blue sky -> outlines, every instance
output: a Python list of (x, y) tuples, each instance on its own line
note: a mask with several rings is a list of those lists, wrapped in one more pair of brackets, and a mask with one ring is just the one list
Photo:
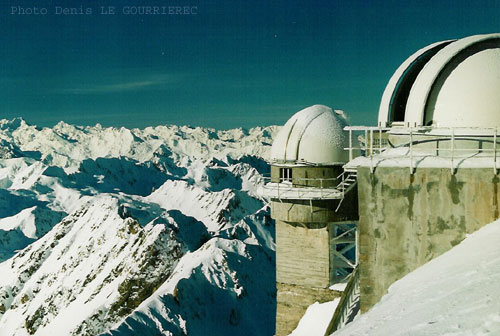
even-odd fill
[[(81, 125), (101, 124), (109, 126), (143, 127), (164, 124), (173, 124), (212, 127), (220, 129), (284, 123), (294, 112), (313, 104), (323, 104), (347, 111), (353, 124), (367, 125), (376, 123), (379, 102), (386, 83), (396, 68), (415, 51), (435, 41), (500, 31), (500, 1), (393, 1), (325, 0), (321, 1), (267, 0), (80, 0), (3, 0), (0, 6), (0, 73), (0, 118), (23, 117), (30, 123), (48, 127), (61, 120)], [(124, 6), (178, 6), (196, 6), (197, 15), (123, 15)], [(56, 7), (92, 8), (92, 15), (55, 15)], [(35, 7), (47, 9), (48, 15), (13, 15), (11, 6), (26, 9)], [(116, 6), (116, 15), (100, 15), (100, 6)]]

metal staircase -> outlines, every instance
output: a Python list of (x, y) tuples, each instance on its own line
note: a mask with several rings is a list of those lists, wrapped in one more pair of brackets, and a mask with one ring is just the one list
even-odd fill
[(356, 185), (357, 181), (357, 171), (355, 170), (349, 170), (345, 169), (341, 175), (339, 177), (342, 181), (337, 185), (336, 189), (342, 192), (342, 194), (346, 194), (348, 192)]
[(327, 329), (325, 336), (330, 335), (343, 327), (347, 324), (353, 321), (355, 317), (359, 314), (360, 308), (360, 298), (359, 275), (359, 267), (356, 267), (352, 273), (333, 316)]

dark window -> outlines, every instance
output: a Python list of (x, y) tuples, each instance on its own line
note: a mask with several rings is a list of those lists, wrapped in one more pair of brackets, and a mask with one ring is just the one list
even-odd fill
[(280, 182), (292, 182), (292, 168), (280, 168)]

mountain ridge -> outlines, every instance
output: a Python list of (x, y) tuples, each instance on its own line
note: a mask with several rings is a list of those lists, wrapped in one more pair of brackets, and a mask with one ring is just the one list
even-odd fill
[[(96, 126), (75, 126), (61, 122), (51, 128), (31, 126), (21, 119), (0, 120), (0, 142), (6, 150), (0, 152), (0, 239), (3, 249), (0, 253), (0, 272), (10, 275), (0, 279), (0, 335), (129, 335), (141, 331), (166, 335), (204, 334), (204, 326), (211, 325), (218, 335), (246, 334), (267, 335), (274, 331), (274, 229), (271, 224), (269, 208), (255, 191), (269, 169), (266, 160), (277, 127), (216, 131), (211, 129), (170, 126), (149, 127), (142, 130)], [(255, 315), (265, 324), (261, 330), (249, 329)]]

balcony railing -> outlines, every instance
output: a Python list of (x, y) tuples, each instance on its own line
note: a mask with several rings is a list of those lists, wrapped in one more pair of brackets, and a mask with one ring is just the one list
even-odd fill
[[(333, 178), (326, 179), (320, 178), (321, 179), (305, 178), (293, 178), (293, 182), (286, 179), (278, 179), (279, 182), (275, 182), (276, 179), (269, 177), (264, 177), (263, 195), (270, 198), (285, 199), (335, 199), (342, 198), (342, 191), (339, 190), (333, 187), (324, 187), (324, 185), (330, 185), (337, 179)], [(319, 182), (319, 187), (307, 186), (306, 185), (311, 182), (315, 184)]]
[[(489, 164), (497, 175), (500, 166), (497, 161), (498, 153), (498, 128), (456, 127), (397, 127), (393, 128), (381, 127), (348, 126), (344, 129), (349, 132), (349, 145), (345, 150), (349, 151), (350, 161), (353, 160), (353, 151), (359, 151), (361, 155), (370, 159), (370, 168), (372, 172), (381, 159), (390, 159), (405, 158), (408, 162), (408, 166), (412, 174), (423, 159), (431, 157), (446, 159), (452, 173), (454, 175), (460, 162), (467, 158), (478, 157), (489, 160)], [(390, 144), (386, 137), (389, 129), (393, 135), (401, 136), (402, 142), (398, 144)], [(362, 138), (357, 147), (355, 144), (354, 137), (356, 134)], [(400, 149), (388, 151), (388, 149)]]
[(325, 199), (343, 199), (346, 193), (352, 189), (356, 182), (356, 172), (342, 172), (337, 178), (309, 178), (293, 177), (292, 179), (286, 178), (272, 178), (269, 176), (264, 176), (262, 182), (263, 186), (262, 195), (269, 198), (286, 199), (312, 200)]

